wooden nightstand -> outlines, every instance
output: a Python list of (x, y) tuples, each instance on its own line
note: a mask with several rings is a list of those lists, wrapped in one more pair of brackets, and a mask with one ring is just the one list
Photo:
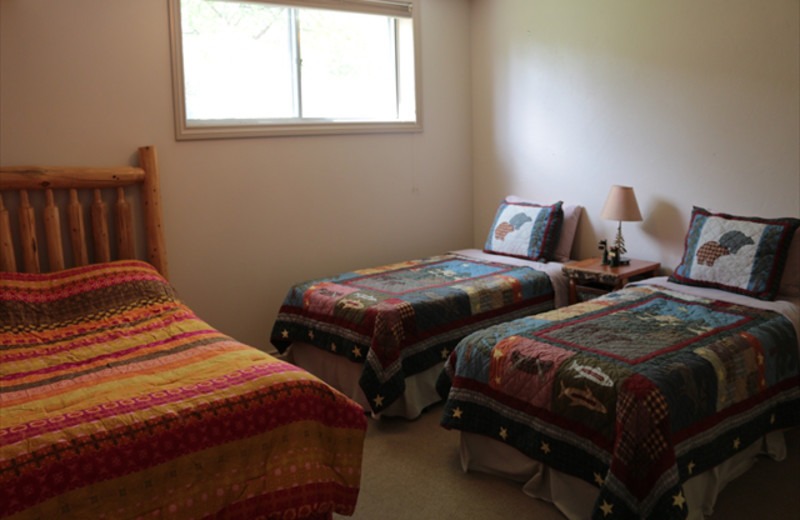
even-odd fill
[(629, 282), (650, 277), (657, 276), (661, 263), (641, 260), (631, 259), (629, 264), (616, 267), (602, 264), (602, 258), (591, 258), (584, 260), (570, 263), (563, 266), (563, 271), (569, 280), (569, 294), (570, 304), (589, 299), (619, 289)]

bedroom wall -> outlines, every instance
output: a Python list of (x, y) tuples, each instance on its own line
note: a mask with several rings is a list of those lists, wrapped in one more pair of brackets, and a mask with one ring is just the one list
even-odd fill
[(1, 0), (0, 15), (0, 164), (111, 165), (134, 161), (137, 146), (158, 145), (161, 170), (165, 228), (171, 279), (183, 298), (207, 322), (242, 341), (267, 350), (271, 323), (291, 283), (344, 271), (434, 254), (472, 244), (471, 112), (468, 0), (426, 0), (422, 6), (422, 37), (424, 132), (413, 134), (274, 138), (181, 142), (174, 140), (167, 4), (164, 0)]
[(482, 244), (499, 201), (508, 193), (548, 202), (560, 199), (581, 204), (587, 209), (579, 227), (574, 257), (597, 256), (597, 240), (615, 237), (616, 223), (600, 220), (599, 215), (611, 184), (633, 185), (645, 221), (622, 224), (629, 256), (660, 261), (670, 272), (679, 263), (692, 204), (744, 215), (800, 217), (800, 3), (796, 0), (711, 0), (567, 2), (560, 0), (473, 0), (472, 39), (474, 210), (474, 243)]

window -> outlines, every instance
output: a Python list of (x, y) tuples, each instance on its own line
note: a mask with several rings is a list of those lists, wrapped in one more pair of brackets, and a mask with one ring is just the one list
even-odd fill
[(399, 2), (386, 0), (248, 0), (170, 0), (170, 7), (176, 134), (177, 139), (191, 139), (280, 135), (421, 131), (419, 77), (418, 12), (414, 1)]

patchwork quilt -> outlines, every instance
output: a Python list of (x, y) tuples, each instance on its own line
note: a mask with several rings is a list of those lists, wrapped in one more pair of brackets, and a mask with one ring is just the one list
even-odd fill
[(683, 519), (688, 511), (681, 483), (729, 458), (771, 430), (800, 425), (800, 383), (797, 333), (788, 319), (774, 312), (644, 286), (627, 288), (590, 301), (492, 327), (468, 336), (455, 348), (438, 380), (437, 389), (447, 399), (441, 423), (445, 427), (485, 435), (506, 443), (530, 457), (599, 487), (592, 519)]
[(532, 268), (478, 260), (450, 254), (346, 273), (334, 277), (304, 282), (293, 286), (284, 300), (271, 333), (271, 342), (283, 353), (294, 340), (306, 342), (364, 365), (359, 383), (375, 413), (380, 412), (397, 400), (405, 391), (405, 378), (443, 362), (457, 342), (468, 334), (493, 324), (554, 308), (554, 292), (549, 276)]
[(0, 272), (0, 517), (16, 519), (95, 518), (331, 518), (333, 513), (352, 514), (357, 500), (366, 421), (362, 408), (308, 373), (227, 337), (203, 322), (179, 300), (171, 286), (147, 263), (123, 261), (39, 275)]

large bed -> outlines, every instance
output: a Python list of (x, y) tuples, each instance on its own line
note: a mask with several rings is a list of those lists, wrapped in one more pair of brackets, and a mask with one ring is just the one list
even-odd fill
[[(701, 519), (712, 512), (718, 492), (731, 480), (748, 469), (759, 454), (781, 459), (785, 456), (784, 429), (800, 426), (800, 342), (800, 246), (795, 235), (800, 220), (745, 218), (694, 209), (682, 263), (669, 278), (660, 277), (637, 283), (603, 297), (491, 327), (468, 336), (453, 350), (437, 385), (446, 401), (440, 424), (459, 432), (462, 469), (491, 473), (523, 482), (524, 493), (553, 502), (568, 519)], [(743, 229), (750, 239), (735, 234)]]
[[(0, 170), (0, 234), (0, 497), (0, 517), (18, 519), (71, 518), (294, 518), (331, 519), (334, 514), (352, 515), (358, 497), (366, 419), (361, 407), (306, 371), (229, 338), (198, 318), (180, 299), (167, 280), (167, 263), (161, 224), (156, 151), (152, 146), (139, 149), (140, 167), (83, 168), (5, 167)], [(60, 200), (69, 201), (66, 226), (72, 248), (61, 247)], [(116, 218), (107, 223), (104, 196), (113, 196)], [(141, 226), (129, 201), (142, 199)], [(40, 255), (38, 232), (45, 229), (46, 255)], [(41, 198), (43, 225), (37, 225), (34, 207)], [(144, 228), (147, 240), (138, 244), (134, 230)], [(91, 209), (83, 205), (82, 191), (88, 189)], [(134, 259), (144, 247), (149, 263)], [(19, 206), (13, 216), (4, 203)], [(139, 191), (130, 200), (125, 190)]]
[(568, 258), (581, 208), (561, 203), (545, 205), (511, 196), (501, 203), (484, 249), (459, 250), (432, 257), (355, 271), (296, 284), (289, 290), (272, 328), (271, 341), (291, 361), (317, 375), (342, 391), (374, 415), (397, 416), (413, 419), (441, 398), (436, 391), (435, 384), (445, 360), (456, 343), (466, 335), (491, 325), (565, 305), (568, 299), (567, 282), (562, 272), (562, 262)]

